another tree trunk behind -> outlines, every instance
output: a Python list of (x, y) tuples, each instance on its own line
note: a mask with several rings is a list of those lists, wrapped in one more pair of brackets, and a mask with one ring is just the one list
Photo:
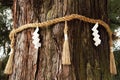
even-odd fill
[[(91, 28), (95, 25), (89, 23), (77, 20), (73, 20), (68, 22), (69, 31), (68, 31), (70, 47), (71, 57), (72, 64), (69, 66), (63, 66), (61, 63), (61, 57), (63, 45), (64, 38), (63, 33), (64, 23), (59, 23), (54, 25), (50, 25), (53, 27), (45, 28), (40, 28), (39, 32), (42, 45), (39, 49), (39, 51), (37, 51), (32, 43), (32, 34), (34, 30), (35, 29), (28, 29), (17, 34), (16, 41), (15, 51), (14, 62), (13, 73), (9, 78), (9, 80), (110, 80), (109, 65), (109, 49), (107, 33), (105, 29), (101, 27), (99, 27), (99, 33), (101, 37), (100, 37), (102, 41), (101, 45), (97, 47), (94, 46), (94, 43)], [(60, 17), (74, 13), (83, 15), (88, 17), (97, 19), (101, 19), (107, 22), (107, 0), (14, 0), (14, 5), (13, 9), (14, 13), (14, 27), (17, 28), (17, 27), (28, 23), (41, 22), (53, 19), (59, 17)]]

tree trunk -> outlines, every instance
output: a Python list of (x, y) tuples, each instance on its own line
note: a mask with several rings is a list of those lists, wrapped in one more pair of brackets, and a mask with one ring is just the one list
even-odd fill
[[(68, 35), (69, 39), (71, 60), (72, 64), (69, 66), (63, 66), (61, 63), (61, 57), (63, 45), (64, 38), (63, 33), (64, 23), (59, 23), (54, 25), (50, 25), (52, 26), (48, 28), (40, 28), (39, 32), (42, 45), (39, 49), (38, 52), (34, 47), (34, 46), (32, 42), (32, 34), (34, 30), (35, 29), (28, 29), (21, 32), (17, 34), (16, 38), (15, 53), (14, 59), (13, 72), (11, 76), (10, 74), (9, 80), (110, 80), (109, 63), (109, 48), (108, 39), (109, 41), (108, 35), (106, 31), (103, 27), (99, 27), (98, 30), (99, 30), (100, 38), (103, 42), (97, 47), (94, 46), (94, 43), (91, 28), (95, 25), (89, 23), (78, 20), (72, 20), (68, 22)], [(72, 13), (77, 14), (79, 14), (92, 18), (104, 20), (105, 22), (109, 21), (107, 19), (107, 0), (14, 0), (13, 12), (14, 20), (14, 28), (18, 28), (17, 27), (28, 23), (41, 22), (53, 19), (59, 17), (72, 14)]]

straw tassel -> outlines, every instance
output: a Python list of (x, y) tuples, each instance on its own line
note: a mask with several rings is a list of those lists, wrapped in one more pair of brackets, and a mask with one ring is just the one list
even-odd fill
[(70, 59), (70, 54), (69, 45), (67, 32), (68, 30), (67, 21), (65, 21), (64, 36), (64, 41), (65, 39), (63, 46), (62, 59), (62, 64), (65, 65), (70, 65), (71, 64)]
[(10, 75), (8, 74), (12, 74), (13, 67), (12, 69), (13, 65), (13, 61), (14, 53), (13, 49), (11, 49), (10, 55), (7, 63), (5, 68), (4, 73)]
[(110, 47), (110, 72), (111, 74), (116, 75), (117, 74), (116, 63), (115, 65), (115, 60), (113, 52), (113, 47)]

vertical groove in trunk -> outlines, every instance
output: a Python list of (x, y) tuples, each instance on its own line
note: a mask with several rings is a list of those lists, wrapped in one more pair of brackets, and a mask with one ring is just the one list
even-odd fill
[[(16, 41), (15, 53), (14, 62), (13, 73), (10, 77), (9, 80), (110, 80), (109, 75), (110, 77), (109, 70), (109, 56), (108, 41), (108, 37), (105, 37), (108, 35), (105, 29), (101, 27), (98, 28), (100, 36), (100, 37), (102, 41), (101, 45), (97, 47), (95, 47), (93, 43), (94, 43), (91, 29), (93, 25), (82, 21), (76, 20), (72, 20), (68, 22), (68, 33), (70, 46), (71, 58), (72, 64), (69, 66), (63, 66), (61, 63), (61, 59), (63, 44), (64, 39), (63, 30), (64, 26), (64, 22), (59, 23), (54, 25), (50, 25), (52, 26), (48, 28), (40, 28), (39, 32), (42, 45), (40, 49), (37, 51), (32, 43), (32, 34), (34, 29), (29, 29), (17, 34)], [(107, 0), (76, 0), (77, 1), (71, 0), (19, 0), (14, 0), (14, 27), (16, 28), (21, 25), (23, 25), (27, 23), (38, 22), (36, 21), (41, 22), (53, 19), (59, 17), (60, 17), (74, 13), (83, 15), (92, 18), (101, 19), (107, 22), (107, 10), (106, 12), (107, 4)]]

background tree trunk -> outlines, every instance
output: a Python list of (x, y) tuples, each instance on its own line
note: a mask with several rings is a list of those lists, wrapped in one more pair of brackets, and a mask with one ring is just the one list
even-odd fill
[[(42, 45), (39, 49), (39, 51), (37, 51), (32, 43), (32, 34), (34, 30), (35, 29), (28, 29), (17, 34), (16, 39), (15, 53), (14, 60), (13, 74), (9, 76), (9, 80), (110, 80), (109, 65), (109, 49), (107, 33), (105, 29), (101, 27), (99, 27), (99, 31), (100, 37), (102, 41), (101, 45), (97, 47), (95, 47), (93, 43), (94, 43), (91, 29), (92, 28), (94, 24), (90, 24), (82, 21), (77, 20), (73, 20), (68, 22), (69, 31), (68, 31), (70, 47), (71, 57), (72, 64), (69, 66), (63, 66), (61, 63), (61, 55), (63, 46), (63, 42), (64, 38), (63, 33), (64, 23), (59, 23), (54, 25), (50, 25), (53, 27), (45, 28), (40, 28), (39, 32)], [(18, 28), (17, 27), (28, 23), (41, 22), (53, 19), (59, 17), (60, 17), (74, 13), (83, 15), (88, 17), (97, 19), (101, 19), (107, 22), (107, 0), (14, 0), (13, 12), (14, 20), (14, 28)]]

